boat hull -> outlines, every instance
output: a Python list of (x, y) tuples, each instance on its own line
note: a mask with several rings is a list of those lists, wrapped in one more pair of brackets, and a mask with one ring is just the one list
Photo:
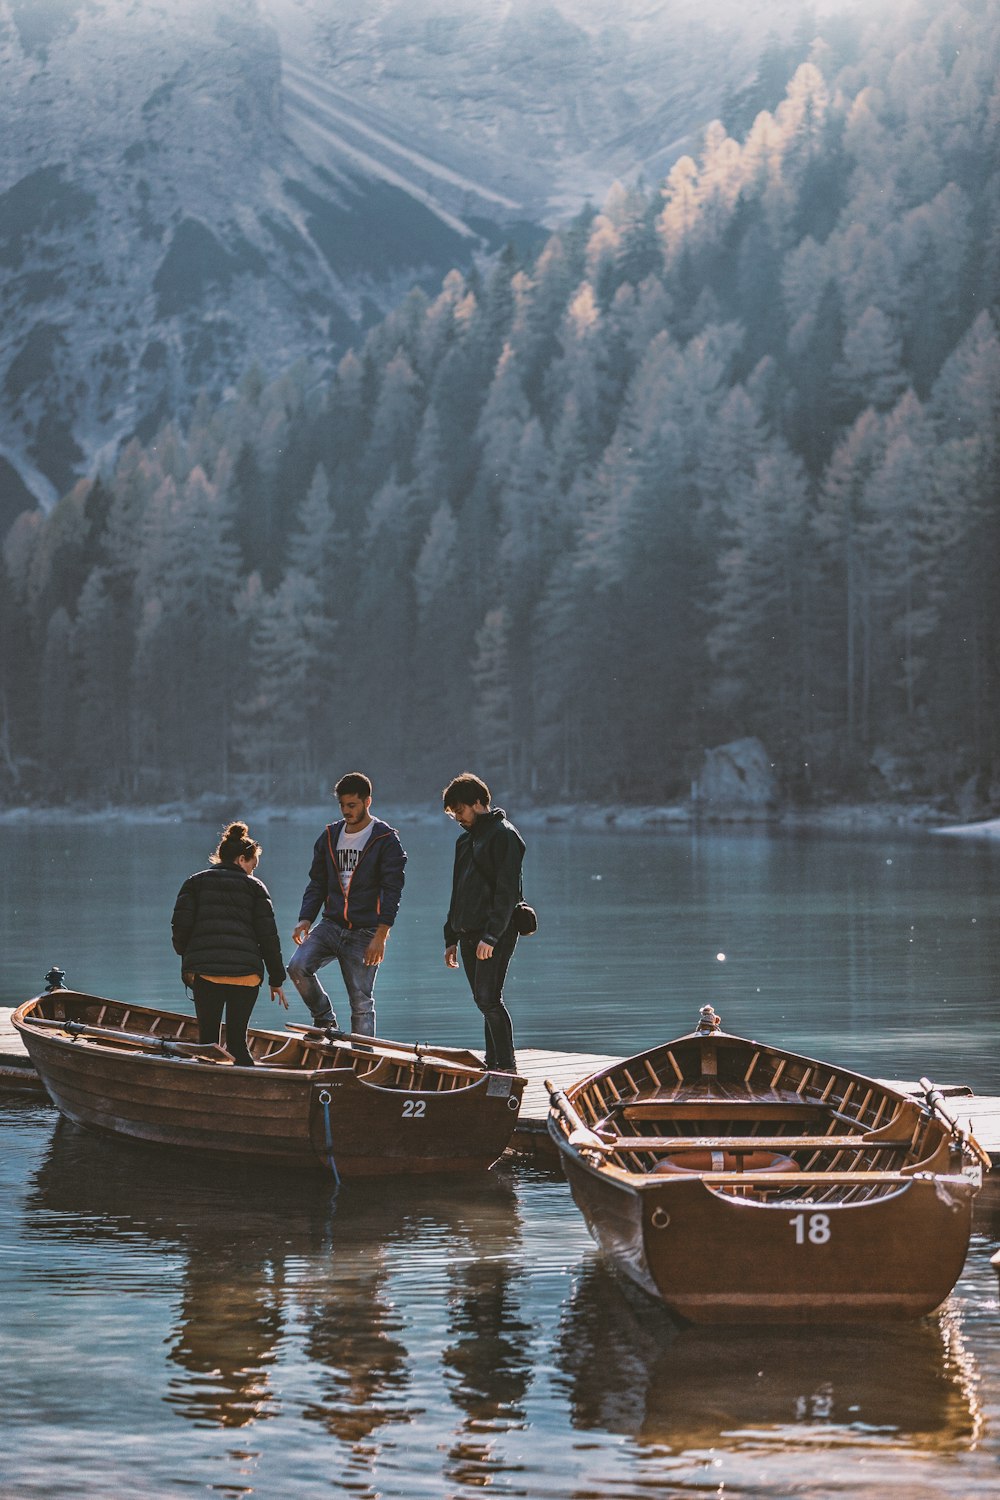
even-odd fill
[(599, 1246), (620, 1269), (684, 1321), (698, 1324), (780, 1322), (858, 1323), (907, 1319), (930, 1313), (947, 1298), (962, 1270), (970, 1234), (974, 1187), (959, 1176), (935, 1182), (912, 1179), (890, 1195), (870, 1203), (809, 1205), (800, 1201), (784, 1204), (722, 1194), (699, 1178), (674, 1179), (635, 1186), (610, 1178), (578, 1157), (564, 1154), (564, 1165), (572, 1194)]
[(482, 1072), (445, 1091), (369, 1082), (350, 1067), (292, 1069), (264, 1066), (249, 1068), (106, 1046), (22, 1024), (18, 1027), (31, 1060), (53, 1103), (72, 1122), (103, 1134), (208, 1155), (245, 1158), (328, 1170), (337, 1177), (486, 1170), (503, 1154), (516, 1122), (523, 1079)]
[(698, 1323), (840, 1323), (909, 1319), (929, 1313), (946, 1299), (960, 1275), (968, 1247), (974, 1200), (990, 1158), (949, 1112), (939, 1092), (924, 1079), (921, 1098), (842, 1067), (724, 1032), (711, 1006), (703, 1009), (697, 1031), (608, 1066), (552, 1096), (548, 1126), (577, 1202), (596, 1241), (626, 1274), (683, 1320)]

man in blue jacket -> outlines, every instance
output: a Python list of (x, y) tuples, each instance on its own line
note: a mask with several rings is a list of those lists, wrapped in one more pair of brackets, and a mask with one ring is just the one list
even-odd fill
[[(390, 930), (397, 915), (403, 886), (406, 857), (396, 830), (370, 814), (373, 787), (367, 776), (354, 771), (340, 778), (335, 787), (343, 818), (326, 827), (315, 844), (308, 883), (303, 896), (298, 921), (292, 934), (297, 950), (287, 967), (288, 974), (320, 1028), (338, 1029), (332, 1003), (317, 977), (318, 969), (338, 959), (351, 1006), (351, 1031), (363, 1036), (375, 1036), (374, 984)], [(321, 911), (323, 916), (314, 930), (312, 924)]]

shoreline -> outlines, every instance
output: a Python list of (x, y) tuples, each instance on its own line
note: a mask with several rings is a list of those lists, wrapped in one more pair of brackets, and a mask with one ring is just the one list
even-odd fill
[[(987, 838), (1000, 837), (1000, 817), (968, 822), (948, 821), (940, 810), (925, 804), (886, 803), (868, 804), (832, 804), (825, 807), (765, 810), (755, 806), (694, 812), (687, 804), (626, 806), (579, 803), (518, 807), (513, 817), (520, 827), (538, 829), (667, 833), (766, 830), (777, 832), (859, 832), (892, 830)], [(193, 823), (214, 826), (240, 816), (260, 825), (281, 822), (309, 825), (331, 821), (332, 801), (306, 805), (262, 804), (253, 809), (241, 808), (236, 801), (219, 797), (210, 804), (188, 805), (174, 802), (144, 806), (67, 807), (32, 805), (0, 808), (0, 827), (62, 823), (144, 825)], [(413, 804), (388, 805), (377, 809), (377, 815), (404, 825), (437, 823), (442, 815), (436, 806)]]

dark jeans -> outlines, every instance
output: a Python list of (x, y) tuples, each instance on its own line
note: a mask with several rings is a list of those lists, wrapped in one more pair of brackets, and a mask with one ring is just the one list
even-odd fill
[(475, 956), (482, 934), (468, 934), (461, 936), (459, 944), (461, 956), (474, 1000), (484, 1018), (486, 1067), (492, 1069), (515, 1070), (515, 1063), (512, 1020), (503, 1003), (503, 985), (517, 940), (517, 934), (512, 922), (496, 944), (491, 959), (481, 960)]
[(247, 1046), (246, 1034), (251, 1014), (259, 992), (259, 987), (213, 983), (197, 975), (193, 984), (194, 1003), (199, 1026), (199, 1040), (203, 1043), (218, 1043), (224, 1013), (226, 1025), (226, 1049), (240, 1066), (253, 1066), (253, 1061)]

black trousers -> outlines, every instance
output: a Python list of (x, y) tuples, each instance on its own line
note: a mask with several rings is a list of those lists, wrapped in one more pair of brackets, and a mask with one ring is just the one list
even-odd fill
[(485, 960), (478, 959), (475, 954), (483, 934), (465, 934), (460, 939), (459, 945), (462, 960), (475, 1003), (483, 1015), (485, 1036), (485, 1061), (488, 1068), (514, 1070), (515, 1062), (512, 1021), (503, 1001), (503, 985), (517, 940), (517, 934), (512, 922), (494, 947), (492, 958)]
[(194, 1004), (199, 1026), (199, 1040), (203, 1043), (219, 1043), (223, 1014), (226, 1022), (226, 1047), (238, 1065), (253, 1066), (253, 1060), (248, 1050), (246, 1035), (251, 1014), (259, 992), (259, 986), (249, 986), (214, 983), (196, 975), (193, 985)]

